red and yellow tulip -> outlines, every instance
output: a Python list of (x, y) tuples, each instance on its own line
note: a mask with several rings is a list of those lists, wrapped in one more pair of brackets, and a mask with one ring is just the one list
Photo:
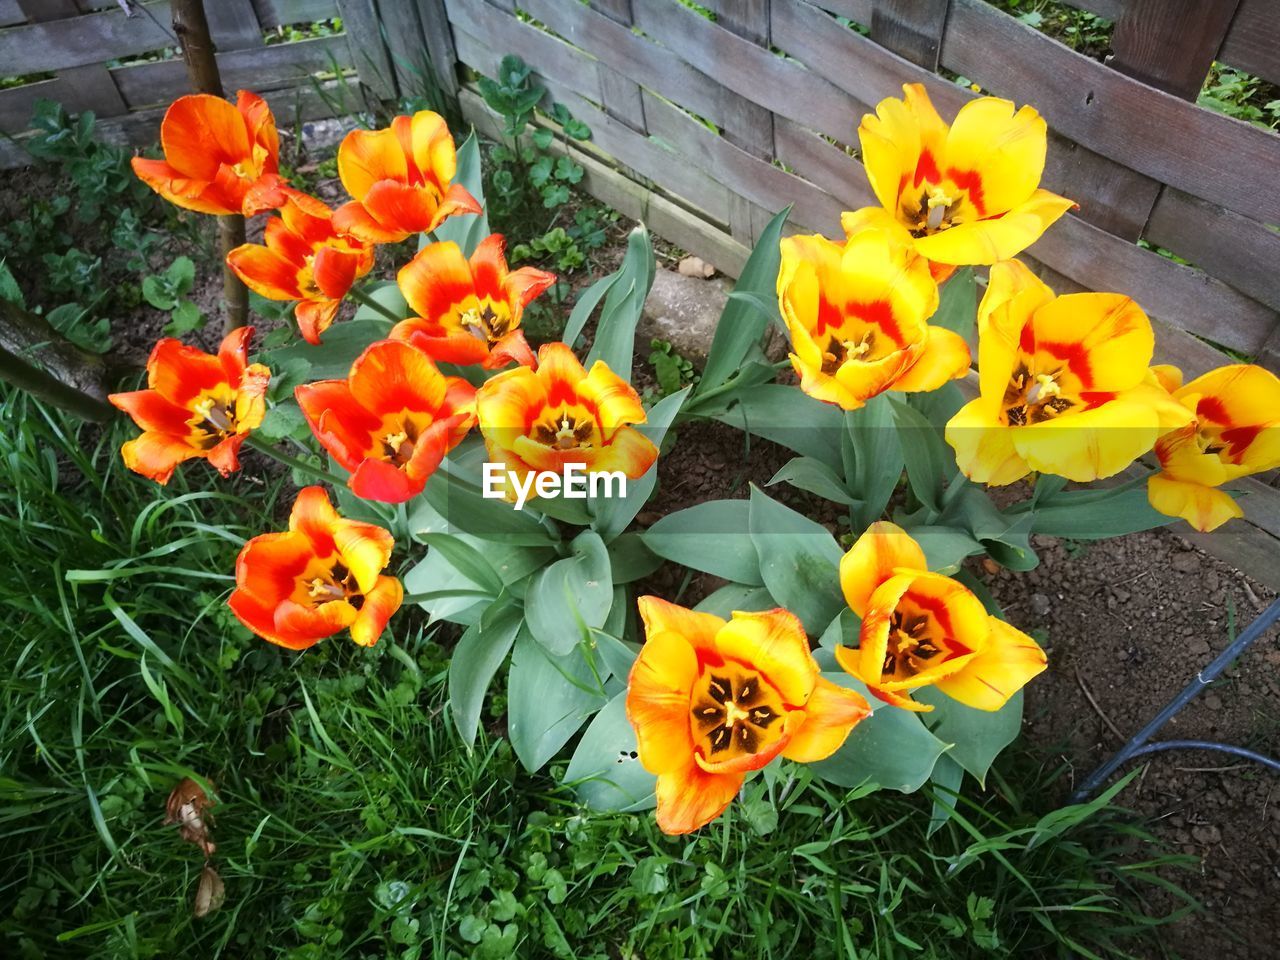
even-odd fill
[(558, 342), (544, 345), (539, 349), (537, 370), (522, 365), (494, 376), (476, 391), (476, 411), (490, 461), (504, 466), (503, 488), (509, 500), (517, 499), (511, 480), (523, 485), (529, 475), (547, 472), (562, 474), (566, 464), (580, 465), (585, 473), (619, 471), (632, 480), (644, 476), (659, 455), (656, 446), (630, 424), (645, 423), (646, 414), (635, 390), (598, 360), (587, 373), (566, 344)]
[(888, 98), (878, 103), (876, 115), (865, 115), (858, 130), (865, 170), (881, 207), (845, 213), (842, 223), (850, 236), (870, 226), (892, 226), (931, 262), (948, 265), (989, 264), (1012, 257), (1036, 241), (1050, 225), (1075, 204), (1039, 187), (1046, 156), (1046, 123), (1030, 105), (1017, 110), (1012, 102), (988, 96), (965, 103), (949, 126), (939, 117), (922, 84), (907, 84), (902, 99)]
[(245, 244), (230, 252), (226, 261), (248, 287), (267, 299), (279, 301), (298, 300), (295, 314), (304, 340), (318, 345), (322, 333), (331, 325), (341, 302), (355, 281), (369, 272), (374, 260), (372, 247), (335, 231), (332, 224), (332, 211), (318, 199), (294, 190), (287, 190), (278, 217), (272, 218), (266, 224), (263, 244)]
[(457, 244), (450, 241), (433, 243), (423, 248), (398, 274), (398, 285), (407, 302), (417, 315), (400, 323), (391, 331), (391, 338), (411, 341), (437, 360), (463, 365), (480, 364), (486, 369), (497, 369), (513, 361), (531, 367), (536, 360), (519, 327), (524, 307), (556, 281), (555, 275), (529, 266), (510, 272), (504, 256), (504, 238), (494, 233), (480, 243), (468, 261)]
[(886, 390), (906, 392), (933, 390), (966, 373), (970, 363), (970, 349), (957, 333), (926, 323), (938, 307), (938, 291), (925, 260), (883, 230), (863, 230), (840, 245), (817, 235), (792, 237), (781, 241), (781, 261), (777, 284), (780, 308), (792, 342), (791, 362), (801, 379), (801, 389), (816, 398), (852, 411)]
[(892, 522), (874, 522), (840, 561), (840, 581), (847, 603), (862, 619), (858, 648), (838, 647), (835, 659), (849, 673), (863, 682), (874, 696), (897, 707), (922, 712), (934, 709), (911, 698), (910, 691), (930, 684), (966, 706), (988, 711), (999, 710), (1017, 690), (1046, 668), (1047, 658), (1032, 638), (987, 612), (977, 597), (962, 584), (946, 576), (928, 572), (924, 552), (913, 538)]
[(1149, 366), (1154, 348), (1154, 335), (1149, 319), (1134, 300), (1116, 293), (1083, 293), (1057, 296), (1019, 261), (1002, 261), (991, 268), (988, 289), (978, 309), (980, 396), (960, 409), (946, 427), (946, 439), (955, 450), (960, 469), (973, 481), (1005, 486), (1035, 470), (1083, 482), (1115, 475), (1153, 447), (1158, 436), (1191, 420), (1190, 412), (1170, 397)]
[(299, 651), (341, 630), (349, 628), (353, 641), (363, 646), (373, 646), (403, 599), (401, 581), (381, 573), (388, 564), (394, 544), (390, 532), (378, 526), (340, 517), (322, 487), (310, 486), (299, 492), (290, 516), (288, 531), (259, 535), (246, 542), (236, 563), (236, 586), (228, 601), (233, 612), (250, 631), (275, 644)]
[(443, 118), (431, 111), (421, 111), (412, 116), (397, 116), (389, 128), (372, 131), (352, 130), (341, 143), (337, 158), (339, 177), (353, 201), (343, 205), (334, 213), (334, 228), (369, 243), (395, 243), (415, 233), (432, 231), (451, 215), (481, 212), (478, 202), (462, 185), (452, 182), (456, 172), (455, 144)]
[(1181, 372), (1172, 367), (1156, 367), (1157, 374), (1175, 400), (1192, 413), (1191, 422), (1162, 436), (1154, 445), (1161, 469), (1148, 480), (1148, 499), (1153, 508), (1167, 515), (1183, 518), (1194, 528), (1205, 533), (1244, 513), (1234, 499), (1218, 487), (1241, 477), (1280, 467), (1280, 378), (1259, 366), (1235, 364), (1215, 369), (1181, 386)]
[(729, 621), (645, 595), (637, 601), (647, 637), (630, 673), (626, 702), (627, 716), (637, 735), (639, 762), (657, 777), (657, 823), (666, 834), (688, 834), (719, 816), (737, 793), (748, 773), (763, 767), (779, 755), (802, 763), (825, 759), (841, 746), (854, 726), (871, 713), (862, 695), (822, 679), (802, 626), (795, 616), (781, 608), (759, 613), (734, 612)]
[(270, 372), (264, 365), (247, 363), (248, 345), (254, 329), (245, 326), (232, 332), (222, 341), (218, 354), (212, 355), (168, 337), (157, 342), (147, 362), (148, 389), (109, 395), (110, 402), (129, 415), (144, 433), (122, 445), (121, 454), (128, 469), (165, 485), (179, 463), (196, 458), (206, 459), (225, 476), (239, 468), (238, 451), (250, 432), (263, 422)]
[(239, 90), (235, 106), (220, 97), (204, 94), (184, 96), (173, 102), (162, 121), (160, 137), (165, 159), (132, 158), (133, 172), (160, 195), (176, 205), (199, 212), (219, 215), (238, 214), (249, 216), (278, 206), (283, 200), (284, 181), (278, 176), (278, 139), (274, 119), (266, 102), (254, 93)]
[(353, 364), (347, 379), (319, 381), (297, 387), (294, 395), (315, 436), (340, 465), (351, 473), (348, 486), (360, 498), (398, 504), (419, 494), (446, 454), (462, 440), (474, 422), (475, 390), (464, 379), (442, 375), (429, 357), (415, 346), (401, 341), (385, 340), (370, 345)]

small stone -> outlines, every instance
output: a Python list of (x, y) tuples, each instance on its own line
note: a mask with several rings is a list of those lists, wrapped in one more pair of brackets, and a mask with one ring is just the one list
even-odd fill
[(1203, 698), (1202, 703), (1206, 709), (1216, 711), (1222, 709), (1222, 700), (1217, 694), (1209, 694)]
[(1200, 558), (1193, 552), (1183, 552), (1175, 555), (1171, 563), (1172, 568), (1176, 571), (1181, 573), (1188, 574), (1194, 573), (1198, 571), (1200, 567)]
[(1046, 616), (1049, 612), (1052, 606), (1049, 597), (1042, 593), (1032, 593), (1030, 600), (1030, 604), (1034, 612), (1039, 616)]
[(1197, 639), (1188, 643), (1187, 648), (1188, 653), (1194, 655), (1201, 655), (1208, 654), (1211, 648), (1208, 642), (1202, 639)]
[(1217, 844), (1221, 839), (1221, 832), (1216, 826), (1210, 825), (1193, 827), (1191, 832), (1194, 839), (1201, 843), (1211, 845)]
[(727, 302), (730, 283), (723, 278), (708, 280), (681, 275), (672, 270), (657, 270), (653, 286), (644, 306), (637, 333), (639, 342), (646, 346), (649, 340), (657, 339), (670, 342), (677, 353), (699, 366), (705, 363), (716, 327)]

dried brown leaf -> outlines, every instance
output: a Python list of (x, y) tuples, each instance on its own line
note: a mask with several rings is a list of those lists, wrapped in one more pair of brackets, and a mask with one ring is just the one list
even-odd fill
[(216, 871), (212, 866), (206, 864), (201, 872), (197, 886), (193, 908), (195, 918), (201, 918), (220, 908), (225, 898), (225, 885)]
[(208, 810), (215, 804), (200, 784), (189, 778), (184, 778), (172, 790), (166, 803), (166, 816), (165, 825), (178, 824), (181, 838), (200, 847), (206, 857), (212, 856), (217, 847), (212, 840), (210, 830), (214, 819)]

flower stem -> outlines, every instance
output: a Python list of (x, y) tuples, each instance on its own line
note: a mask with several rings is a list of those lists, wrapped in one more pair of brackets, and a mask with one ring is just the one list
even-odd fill
[(343, 485), (345, 481), (336, 475), (301, 459), (282, 452), (270, 443), (251, 434), (245, 441), (247, 445), (291, 468), (299, 471), (318, 480), (338, 486)]
[(405, 318), (397, 315), (394, 311), (380, 303), (371, 296), (358, 288), (353, 286), (348, 293), (351, 298), (362, 305), (374, 310), (394, 323), (398, 323)]

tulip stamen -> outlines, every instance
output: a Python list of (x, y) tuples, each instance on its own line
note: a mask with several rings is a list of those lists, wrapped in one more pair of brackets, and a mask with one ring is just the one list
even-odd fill
[(412, 458), (415, 447), (414, 441), (410, 437), (407, 429), (403, 429), (399, 432), (386, 434), (381, 440), (386, 448), (388, 458), (401, 466)]
[(316, 577), (308, 583), (308, 595), (311, 599), (325, 601), (345, 598), (346, 592), (341, 587), (321, 577)]
[(215, 398), (207, 396), (194, 405), (193, 412), (217, 431), (224, 434), (231, 432), (235, 423), (233, 406), (227, 405), (219, 405)]

